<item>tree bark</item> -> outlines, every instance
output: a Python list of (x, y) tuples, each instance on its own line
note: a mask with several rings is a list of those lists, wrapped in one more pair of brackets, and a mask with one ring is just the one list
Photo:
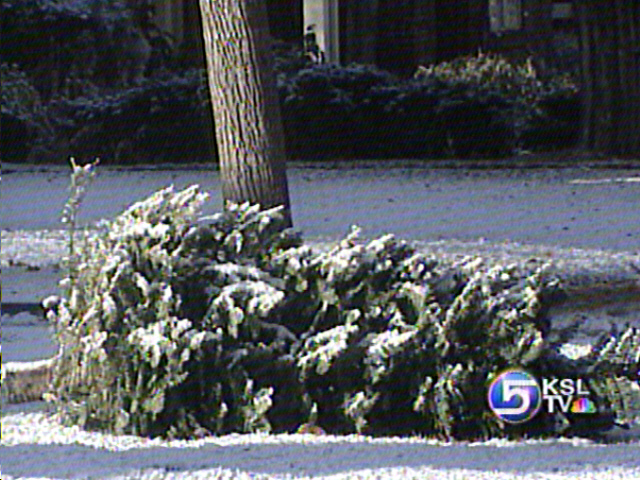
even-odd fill
[(273, 68), (267, 12), (263, 0), (200, 0), (210, 93), (212, 101), (224, 201), (258, 203), (264, 208), (284, 205), (287, 222), (291, 224), (290, 204), (286, 174), (284, 136)]
[(582, 141), (585, 148), (613, 155), (640, 155), (640, 48), (640, 38), (638, 26), (640, 19), (640, 4), (635, 0), (615, 0), (611, 2), (601, 2), (597, 0), (586, 0), (577, 3), (582, 49), (582, 80), (583, 102)]

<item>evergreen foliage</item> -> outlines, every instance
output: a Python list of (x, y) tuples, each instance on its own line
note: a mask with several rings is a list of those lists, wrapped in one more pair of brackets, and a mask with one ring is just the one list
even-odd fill
[(534, 150), (550, 150), (574, 144), (578, 140), (580, 104), (577, 88), (567, 75), (542, 79), (529, 61), (522, 64), (511, 63), (498, 55), (478, 54), (426, 67), (419, 67), (411, 79), (399, 79), (372, 66), (307, 65), (294, 74), (281, 75), (279, 85), (290, 156), (297, 158), (376, 158), (503, 157), (523, 149)]
[(0, 153), (3, 160), (7, 162), (20, 162), (25, 160), (32, 149), (40, 144), (47, 143), (52, 144), (55, 140), (55, 133), (50, 121), (45, 107), (38, 92), (26, 74), (15, 65), (10, 65), (3, 62), (0, 66), (0, 80), (2, 87), (0, 98), (2, 133), (2, 141), (0, 145)]
[[(52, 394), (64, 419), (85, 428), (140, 435), (185, 438), (234, 432), (289, 432), (319, 428), (328, 433), (359, 433), (375, 435), (423, 435), (454, 439), (476, 439), (574, 434), (594, 435), (618, 422), (638, 422), (638, 373), (640, 337), (633, 327), (607, 337), (586, 357), (575, 360), (565, 357), (549, 338), (548, 301), (562, 287), (542, 266), (526, 272), (514, 265), (487, 268), (479, 258), (467, 258), (456, 264), (444, 264), (387, 235), (369, 242), (359, 242), (357, 228), (326, 251), (313, 250), (293, 231), (284, 229), (281, 209), (262, 210), (256, 205), (231, 205), (215, 216), (198, 218), (198, 209), (207, 197), (194, 185), (179, 193), (169, 187), (134, 205), (105, 226), (96, 238), (76, 246), (75, 261), (69, 263), (68, 292), (48, 317), (55, 323), (61, 351), (56, 367)], [(488, 382), (505, 367), (523, 367), (540, 377), (585, 378), (599, 413), (586, 415), (540, 412), (532, 421), (519, 425), (504, 424), (490, 411), (486, 398)]]
[(51, 117), (65, 121), (58, 123), (58, 134), (68, 139), (69, 150), (77, 157), (86, 159), (99, 156), (105, 164), (123, 164), (173, 162), (186, 158), (202, 159), (215, 157), (210, 106), (205, 78), (202, 71), (191, 69), (179, 74), (155, 77), (142, 80), (139, 85), (131, 86), (115, 92), (60, 99), (50, 104), (49, 111)]
[(205, 76), (199, 68), (179, 68), (176, 47), (169, 36), (151, 22), (145, 21), (144, 2), (93, 0), (1, 0), (0, 5), (3, 36), (2, 53), (2, 122), (3, 128), (2, 159), (10, 162), (54, 163), (71, 155), (86, 161), (99, 155), (104, 164), (179, 162), (186, 158), (201, 161), (215, 157), (211, 111)]
[[(3, 159), (16, 162), (55, 162), (70, 155), (86, 161), (99, 155), (103, 164), (215, 161), (215, 144), (206, 76), (198, 68), (178, 69), (177, 54), (170, 39), (152, 24), (140, 23), (139, 13), (129, 2), (96, 0), (26, 1), (1, 1), (3, 41), (2, 91)], [(371, 65), (312, 64), (299, 49), (279, 42), (273, 46), (288, 157), (294, 159), (336, 159), (505, 157), (523, 150), (550, 150), (572, 146), (578, 140), (580, 100), (576, 87), (567, 77), (541, 78), (529, 63), (513, 64), (498, 55), (479, 54), (419, 69), (412, 78), (400, 79)]]

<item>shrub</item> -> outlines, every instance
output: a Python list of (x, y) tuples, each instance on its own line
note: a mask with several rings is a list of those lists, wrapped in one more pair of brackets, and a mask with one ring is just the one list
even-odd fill
[(101, 94), (73, 99), (62, 99), (49, 105), (51, 117), (66, 120), (58, 129), (59, 135), (68, 138), (69, 147), (75, 156), (85, 159), (99, 156), (104, 163), (135, 163), (180, 162), (184, 159), (209, 160), (215, 153), (209, 98), (203, 71), (191, 70), (183, 74), (144, 80), (140, 85), (128, 88), (114, 94)]
[[(47, 101), (54, 96), (63, 94), (66, 81), (80, 78), (98, 83), (103, 86), (115, 84), (120, 78), (120, 60), (128, 56), (121, 38), (117, 38), (121, 26), (131, 24), (131, 17), (123, 2), (105, 2), (101, 0), (53, 1), (28, 0), (20, 1), (2, 0), (3, 55), (6, 61), (18, 64), (31, 78), (42, 97)], [(100, 76), (109, 71), (107, 78)]]
[(535, 151), (546, 151), (564, 148), (568, 145), (574, 145), (578, 142), (580, 134), (581, 102), (579, 97), (569, 89), (548, 92), (538, 99), (537, 104), (539, 114), (533, 117), (523, 126), (520, 138), (522, 148)]
[[(640, 351), (640, 335), (633, 327), (607, 338), (587, 357), (576, 362), (560, 354), (549, 334), (546, 304), (560, 286), (542, 268), (525, 272), (515, 266), (485, 268), (481, 259), (466, 259), (454, 265), (441, 264), (388, 235), (364, 244), (357, 241), (357, 229), (327, 251), (317, 252), (303, 244), (297, 233), (283, 229), (284, 221), (280, 208), (262, 211), (257, 206), (229, 204), (223, 213), (198, 220), (196, 211), (206, 197), (195, 186), (178, 193), (168, 188), (129, 208), (71, 255), (67, 295), (47, 316), (56, 323), (61, 352), (55, 369), (53, 393), (63, 418), (87, 428), (151, 436), (187, 437), (250, 431), (292, 431), (309, 424), (330, 433), (365, 433), (375, 435), (422, 434), (457, 439), (587, 433), (610, 427), (613, 417), (637, 422), (638, 395), (635, 389)], [(512, 426), (500, 422), (486, 406), (486, 382), (505, 366), (523, 366), (540, 376), (585, 377), (600, 413), (589, 416), (589, 432), (579, 415), (541, 413), (526, 425)]]
[[(567, 118), (575, 113), (577, 87), (566, 77), (539, 78), (530, 59), (523, 64), (512, 64), (501, 56), (481, 54), (474, 56), (463, 57), (427, 68), (419, 67), (414, 77), (420, 81), (435, 82), (443, 87), (445, 102), (442, 111), (446, 128), (457, 153), (464, 157), (471, 153), (477, 153), (484, 156), (504, 155), (512, 152), (516, 149), (537, 147), (542, 149), (561, 144), (564, 139), (564, 146), (576, 140), (573, 134), (579, 117)], [(534, 130), (538, 131), (544, 125), (551, 125), (558, 131), (559, 141), (540, 135), (534, 139), (540, 144), (530, 144), (535, 137)], [(557, 117), (562, 111), (563, 117)], [(450, 110), (451, 102), (454, 107)]]
[(372, 88), (390, 84), (394, 78), (389, 74), (370, 66), (354, 65), (343, 67), (331, 64), (311, 66), (299, 71), (295, 75), (281, 78), (280, 87), (284, 123), (290, 157), (295, 158), (352, 158), (357, 155), (361, 134), (372, 126), (363, 116), (359, 108)]
[(356, 154), (363, 158), (429, 158), (441, 156), (446, 149), (447, 143), (437, 116), (439, 98), (437, 89), (432, 84), (413, 82), (406, 82), (399, 84), (385, 85), (372, 88), (361, 106), (361, 113), (359, 117), (361, 125)]
[(540, 79), (529, 61), (523, 65), (512, 64), (497, 55), (481, 55), (461, 58), (429, 67), (419, 67), (413, 79), (399, 80), (373, 67), (357, 66), (315, 65), (280, 77), (280, 87), (285, 125), (290, 153), (295, 158), (314, 158), (319, 157), (342, 158), (432, 157), (453, 156), (462, 158), (506, 156), (520, 149), (547, 149), (574, 143), (577, 139), (579, 103), (575, 86), (565, 77)]
[(502, 157), (510, 154), (514, 148), (514, 137), (513, 124), (508, 117), (509, 106), (503, 97), (495, 93), (476, 91), (458, 87), (453, 87), (450, 91), (447, 87), (442, 91), (437, 110), (436, 119), (441, 129), (439, 133), (446, 138), (447, 154), (453, 156), (462, 158), (477, 157)]
[[(11, 71), (20, 72), (20, 80), (3, 65), (3, 88), (6, 84), (8, 93), (2, 96), (3, 124), (3, 158), (19, 161), (54, 162), (71, 155), (84, 159), (100, 156), (104, 162), (180, 162), (184, 159), (209, 160), (214, 154), (210, 108), (204, 75), (198, 69), (173, 74), (167, 70), (173, 53), (167, 39), (152, 23), (141, 21), (137, 9), (146, 7), (122, 1), (108, 2), (100, 0), (48, 1), (27, 0), (18, 2), (2, 0), (3, 60), (12, 63)], [(15, 96), (17, 83), (25, 94)], [(31, 98), (37, 98), (37, 112)], [(5, 83), (5, 77), (14, 75)]]
[(272, 50), (274, 62), (274, 67), (278, 88), (286, 90), (287, 84), (292, 76), (294, 76), (300, 71), (312, 67), (313, 64), (309, 58), (305, 55), (303, 50), (296, 44), (274, 39), (272, 46)]
[[(8, 82), (21, 83), (24, 95), (2, 95), (3, 157), (12, 161), (53, 161), (72, 155), (87, 160), (99, 155), (105, 163), (148, 163), (210, 160), (215, 153), (209, 98), (203, 73), (195, 70), (177, 73), (166, 70), (172, 64), (170, 42), (150, 26), (140, 24), (136, 12), (125, 3), (90, 0), (55, 2), (2, 0), (2, 16), (4, 60), (15, 66), (3, 68), (3, 76), (8, 78), (8, 69), (21, 74)], [(579, 101), (575, 86), (565, 77), (540, 79), (530, 62), (518, 66), (492, 54), (465, 57), (418, 70), (413, 79), (401, 80), (370, 65), (312, 65), (298, 47), (276, 42), (273, 49), (288, 152), (291, 159), (314, 159), (476, 157), (507, 156), (520, 149), (543, 150), (562, 148), (578, 140)], [(33, 47), (51, 41), (56, 49)], [(37, 113), (29, 97), (39, 97)], [(140, 33), (144, 30), (148, 39), (152, 32), (155, 40), (147, 42)]]
[(143, 9), (147, 8), (140, 2), (93, 0), (22, 0), (18, 1), (2, 0), (3, 61), (18, 64), (31, 78), (45, 101), (58, 96), (76, 96), (84, 89), (94, 86), (108, 89), (128, 86), (161, 68), (173, 54), (167, 38), (150, 22), (145, 22)]
[(94, 91), (91, 95), (72, 98), (59, 98), (44, 104), (24, 73), (3, 63), (2, 74), (3, 158), (8, 161), (32, 161), (37, 162), (56, 161), (61, 157), (71, 154), (84, 161), (99, 156), (104, 164), (147, 163), (197, 161), (215, 161), (216, 154), (209, 98), (204, 73), (200, 70), (189, 70), (182, 74), (144, 80), (141, 84), (110, 94), (103, 91)]

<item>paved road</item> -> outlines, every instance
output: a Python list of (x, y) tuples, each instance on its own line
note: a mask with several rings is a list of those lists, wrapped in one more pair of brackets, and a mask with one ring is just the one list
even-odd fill
[[(640, 252), (640, 170), (619, 170), (567, 168), (553, 168), (518, 170), (472, 170), (419, 167), (379, 162), (363, 168), (295, 165), (288, 169), (295, 225), (309, 238), (342, 236), (352, 224), (360, 225), (368, 237), (391, 232), (405, 239), (429, 241), (451, 239), (468, 241), (483, 238), (491, 242), (509, 241), (528, 244)], [(102, 167), (81, 211), (81, 221), (92, 222), (113, 216), (136, 200), (172, 183), (179, 189), (196, 182), (213, 195), (208, 212), (220, 210), (219, 174), (214, 170), (197, 169), (185, 170), (113, 169)], [(0, 229), (60, 229), (60, 213), (68, 194), (68, 167), (52, 167), (39, 169), (8, 166), (2, 172), (2, 209), (0, 213)]]

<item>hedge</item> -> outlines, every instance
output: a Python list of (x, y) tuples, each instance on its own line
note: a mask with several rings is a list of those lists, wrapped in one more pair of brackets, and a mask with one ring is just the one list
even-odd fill
[[(2, 71), (3, 158), (9, 161), (54, 162), (71, 155), (87, 161), (97, 155), (107, 164), (216, 161), (210, 100), (204, 72), (196, 70), (151, 69), (135, 82), (125, 81), (130, 45), (118, 41), (122, 29), (135, 31), (132, 14), (121, 1), (108, 5), (95, 0), (72, 2), (2, 1), (3, 29), (10, 42)], [(336, 159), (505, 157), (523, 150), (551, 150), (574, 145), (579, 135), (580, 101), (576, 86), (565, 77), (540, 78), (530, 63), (513, 64), (498, 56), (481, 54), (418, 69), (413, 78), (403, 80), (370, 65), (312, 65), (297, 48), (277, 42), (273, 50), (289, 159)], [(51, 32), (58, 46), (57, 61), (42, 55), (25, 55), (25, 45), (34, 45), (43, 31)], [(97, 48), (107, 44), (114, 48)]]
[(544, 150), (568, 147), (577, 141), (580, 111), (577, 87), (565, 77), (540, 80), (530, 63), (515, 66), (499, 56), (481, 54), (473, 57), (465, 57), (426, 68), (420, 67), (412, 79), (400, 80), (374, 68), (360, 65), (341, 67), (333, 65), (312, 65), (286, 77), (280, 84), (284, 118), (291, 157), (300, 159), (319, 158), (363, 158), (504, 157), (521, 150)]
[[(133, 6), (124, 1), (80, 0), (72, 1), (2, 0), (3, 61), (2, 68), (2, 120), (3, 126), (2, 153), (6, 161), (41, 163), (55, 163), (68, 156), (89, 160), (97, 155), (106, 163), (144, 163), (216, 160), (211, 115), (204, 73), (192, 68), (179, 71), (170, 39), (151, 24), (142, 26), (137, 19), (141, 5)], [(37, 98), (38, 107), (35, 111), (33, 98)], [(21, 90), (22, 95), (12, 95)]]
[(58, 124), (58, 132), (68, 139), (70, 152), (75, 156), (84, 160), (99, 156), (103, 163), (131, 164), (136, 163), (152, 164), (165, 162), (216, 161), (211, 110), (204, 74), (201, 70), (189, 70), (181, 74), (146, 79), (139, 84), (110, 95), (100, 95), (50, 102), (49, 111), (53, 118), (64, 119), (64, 124)]

